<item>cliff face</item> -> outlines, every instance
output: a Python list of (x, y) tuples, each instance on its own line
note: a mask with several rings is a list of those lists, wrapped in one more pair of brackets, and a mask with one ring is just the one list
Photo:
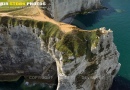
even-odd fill
[(49, 11), (51, 15), (54, 19), (59, 21), (59, 20), (63, 19), (66, 15), (74, 13), (83, 11), (87, 10), (94, 9), (98, 8), (100, 5), (100, 0), (45, 0), (45, 1), (47, 4), (47, 10)]
[[(118, 62), (119, 53), (118, 52), (113, 42), (113, 32), (111, 31), (107, 31), (104, 29), (102, 30), (105, 32), (107, 32), (98, 37), (99, 39), (97, 46), (95, 46), (91, 45), (90, 48), (83, 48), (86, 49), (90, 49), (92, 50), (88, 53), (91, 53), (91, 56), (90, 56), (86, 54), (82, 55), (83, 56), (75, 57), (73, 58), (71, 63), (63, 64), (63, 62), (62, 60), (65, 58), (59, 59), (61, 60), (57, 59), (58, 61), (59, 69), (58, 74), (59, 72), (58, 77), (59, 81), (58, 88), (56, 89), (61, 90), (108, 90), (112, 83), (113, 79), (117, 73), (120, 67), (120, 65)], [(58, 54), (61, 55), (58, 57), (63, 57), (63, 55), (62, 53)], [(84, 40), (84, 42), (88, 41), (89, 40)], [(82, 48), (82, 46), (79, 47)], [(94, 41), (93, 44), (95, 43)], [(88, 43), (89, 45), (89, 42)]]
[[(0, 23), (1, 24), (0, 29), (0, 79), (3, 80), (3, 74), (4, 75), (10, 76), (10, 75), (19, 77), (21, 76), (25, 76), (27, 80), (31, 78), (28, 77), (34, 75), (43, 77), (39, 79), (43, 79), (43, 78), (48, 75), (53, 77), (52, 78), (56, 77), (55, 74), (57, 70), (58, 80), (58, 85), (57, 90), (108, 90), (110, 87), (112, 83), (114, 77), (117, 73), (120, 67), (120, 65), (118, 62), (119, 54), (113, 42), (113, 32), (109, 30), (108, 32), (105, 28), (102, 28), (90, 31), (86, 31), (76, 28), (71, 32), (67, 33), (63, 33), (59, 28), (59, 27), (51, 23), (47, 22), (42, 22), (30, 20), (21, 20), (14, 18), (6, 17), (2, 17)], [(11, 80), (7, 78), (6, 78), (4, 80)], [(56, 62), (56, 65), (52, 63)], [(58, 68), (56, 70), (55, 66)]]
[[(19, 77), (24, 76), (26, 80), (30, 79), (32, 80), (39, 81), (39, 79), (43, 79), (44, 82), (51, 82), (52, 79), (56, 79), (57, 70), (56, 69), (56, 65), (54, 59), (48, 53), (41, 49), (42, 48), (41, 44), (41, 40), (39, 37), (39, 36), (41, 32), (36, 28), (29, 27), (29, 23), (27, 21), (21, 20), (21, 21), (14, 18), (12, 19), (8, 17), (3, 17), (1, 18), (0, 27), (0, 79), (4, 81), (13, 80), (19, 79)], [(46, 80), (46, 78), (48, 74), (51, 75), (47, 78), (50, 78), (50, 81)], [(35, 25), (34, 23), (36, 22), (32, 22), (31, 25)], [(23, 25), (25, 24), (26, 26)], [(3, 78), (4, 77), (6, 78)]]
[[(118, 62), (119, 54), (113, 42), (113, 32), (111, 31), (106, 31), (106, 29), (104, 28), (100, 28), (99, 30), (91, 31), (92, 32), (85, 31), (87, 32), (81, 31), (77, 32), (73, 31), (70, 37), (68, 36), (65, 38), (63, 38), (67, 40), (63, 41), (59, 40), (59, 42), (63, 42), (59, 47), (57, 51), (53, 46), (54, 38), (50, 38), (49, 43), (49, 49), (54, 57), (52, 57), (56, 60), (58, 73), (58, 85), (57, 90), (108, 90), (110, 87), (113, 81), (113, 79), (117, 73), (120, 67), (120, 65)], [(71, 52), (72, 50), (72, 54), (64, 50), (67, 47)], [(62, 46), (64, 44), (66, 44), (66, 47)], [(67, 52), (67, 56), (66, 54)]]

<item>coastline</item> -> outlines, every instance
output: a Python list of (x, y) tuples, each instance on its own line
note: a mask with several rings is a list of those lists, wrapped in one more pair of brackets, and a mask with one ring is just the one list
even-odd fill
[(61, 21), (61, 22), (69, 24), (71, 24), (76, 16), (76, 15), (81, 14), (87, 14), (99, 11), (100, 10), (107, 10), (108, 8), (104, 6), (100, 6), (99, 8), (95, 9), (91, 10), (93, 9), (81, 11), (73, 13), (71, 13), (65, 16)]

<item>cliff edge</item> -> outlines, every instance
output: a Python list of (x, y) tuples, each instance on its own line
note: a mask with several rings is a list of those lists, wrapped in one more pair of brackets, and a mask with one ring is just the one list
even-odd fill
[(55, 20), (60, 21), (66, 17), (67, 16), (71, 15), (75, 13), (75, 14), (78, 13), (86, 11), (87, 12), (91, 11), (95, 9), (95, 10), (98, 9), (102, 8), (100, 1), (102, 0), (44, 0), (46, 3), (46, 9), (49, 15), (50, 16), (55, 19)]
[[(1, 17), (0, 20), (0, 75), (0, 79), (6, 81), (12, 80), (12, 76), (14, 81), (21, 76), (24, 76), (26, 80), (33, 79), (29, 76), (38, 76), (44, 80), (47, 75), (52, 76), (48, 80), (54, 80), (57, 71), (58, 81), (58, 85), (57, 90), (108, 90), (113, 82), (113, 79), (117, 73), (120, 67), (120, 63), (118, 63), (119, 54), (113, 42), (113, 32), (104, 28), (97, 29), (90, 31), (86, 30), (82, 30), (78, 28), (75, 28), (70, 32), (65, 33), (56, 25), (49, 22), (38, 21), (29, 19), (24, 19), (8, 17)], [(6, 74), (7, 78), (3, 78)], [(36, 78), (35, 79), (39, 81), (39, 78)], [(56, 65), (52, 64), (56, 62)]]

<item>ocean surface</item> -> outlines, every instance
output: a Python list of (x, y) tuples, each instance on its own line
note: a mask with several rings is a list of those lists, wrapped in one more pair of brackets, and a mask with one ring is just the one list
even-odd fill
[[(90, 13), (86, 15), (79, 15), (75, 16), (74, 20), (70, 22), (72, 23), (71, 24), (75, 25), (83, 29), (85, 29), (89, 30), (102, 27), (106, 27), (108, 29), (110, 28), (114, 33), (114, 41), (116, 45), (118, 50), (120, 53), (120, 57), (119, 61), (121, 64), (122, 65), (120, 70), (118, 74), (115, 78), (111, 89), (109, 90), (130, 90), (130, 0), (105, 0), (101, 3), (108, 8), (108, 10), (101, 10), (96, 12)], [(28, 83), (24, 83), (24, 79), (22, 78), (16, 82), (0, 82), (0, 90), (56, 90), (55, 87), (51, 89), (47, 85), (43, 84), (38, 84), (28, 85)]]

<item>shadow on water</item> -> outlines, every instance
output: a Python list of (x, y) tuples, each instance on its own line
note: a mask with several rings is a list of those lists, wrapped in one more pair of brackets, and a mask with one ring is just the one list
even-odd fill
[[(25, 81), (24, 77), (21, 77), (18, 81), (6, 82), (0, 82), (0, 90), (56, 90), (57, 86), (57, 85), (52, 86), (54, 87), (48, 88), (50, 87), (46, 84), (40, 84), (42, 85), (35, 83), (37, 84), (30, 84), (32, 85), (25, 84), (25, 82), (23, 81)], [(55, 82), (56, 83), (58, 83), (57, 79)]]
[(80, 14), (75, 17), (71, 24), (74, 25), (75, 25), (80, 28), (85, 29), (88, 27), (92, 27), (93, 25), (93, 24), (97, 23), (102, 19), (103, 19), (104, 16), (106, 16), (110, 15), (115, 12), (115, 9), (109, 4), (110, 0), (103, 0), (102, 3), (102, 5), (108, 8), (107, 10), (101, 10), (94, 12), (84, 15)]
[(0, 82), (0, 90), (14, 90), (18, 89), (19, 90), (23, 90), (21, 89), (20, 88), (21, 85), (24, 81), (24, 77), (21, 77), (18, 81), (6, 82)]
[(114, 79), (112, 86), (109, 90), (130, 90), (130, 81), (125, 78), (121, 76), (116, 76)]

